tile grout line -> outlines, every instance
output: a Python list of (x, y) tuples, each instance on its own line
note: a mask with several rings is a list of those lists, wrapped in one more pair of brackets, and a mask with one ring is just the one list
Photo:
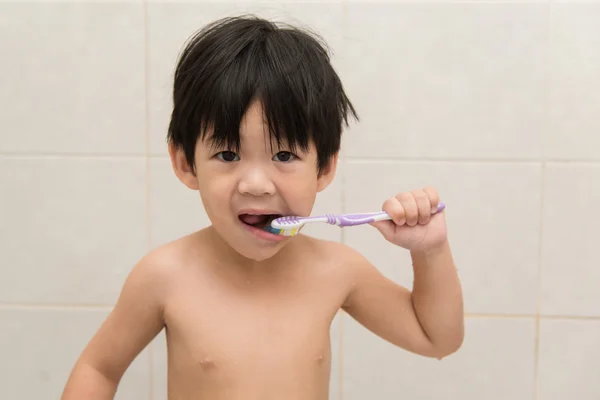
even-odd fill
[(58, 303), (54, 304), (48, 303), (43, 303), (35, 304), (37, 303), (27, 304), (17, 303), (13, 304), (9, 303), (0, 303), (0, 310), (40, 310), (63, 311), (109, 311), (113, 309), (114, 305), (104, 304), (62, 304)]
[[(102, 304), (54, 303), (0, 303), (0, 310), (39, 310), (72, 311), (82, 311), (86, 310), (93, 311), (109, 311), (113, 309), (114, 304)], [(472, 319), (484, 318), (493, 319), (536, 319), (538, 314), (495, 314), (465, 313), (465, 318)], [(557, 315), (549, 315), (539, 314), (540, 320), (586, 321), (600, 321), (600, 315), (594, 316)]]
[[(533, 400), (538, 400), (539, 372), (540, 332), (542, 309), (542, 291), (543, 251), (544, 225), (546, 174), (546, 159), (544, 158), (541, 163), (540, 180), (540, 197), (538, 249), (537, 288), (537, 297), (535, 327), (534, 357), (533, 376)], [(551, 41), (552, 5), (552, 1), (548, 0), (547, 5), (547, 20), (546, 35), (547, 57), (549, 58), (552, 44)], [(544, 99), (545, 101), (546, 121), (548, 121), (550, 72), (550, 67), (549, 59), (547, 59), (545, 72), (546, 76), (544, 89), (545, 93)]]
[(55, 152), (12, 152), (0, 151), (0, 158), (7, 159), (54, 159), (58, 158), (69, 159), (106, 159), (111, 160), (144, 159), (148, 156), (144, 154), (138, 153), (123, 153), (119, 154), (113, 153), (83, 153)]
[[(148, 2), (145, 0), (142, 3), (144, 46), (144, 86), (145, 108), (145, 167), (146, 171), (145, 178), (146, 182), (145, 186), (146, 226), (146, 233), (147, 247), (149, 250), (152, 246), (151, 219), (151, 202), (150, 198), (151, 190), (150, 155), (150, 125), (149, 116), (150, 112), (149, 87), (148, 48)], [(148, 395), (149, 400), (154, 400), (154, 388), (153, 347), (151, 341), (147, 347), (148, 355), (147, 359), (148, 373)]]
[[(339, 311), (338, 310), (339, 315), (338, 328), (339, 330), (338, 335), (338, 377), (337, 381), (338, 391), (338, 400), (343, 400), (343, 384), (344, 356), (343, 352), (344, 330), (344, 313)], [(340, 204), (342, 213), (346, 213), (345, 195), (346, 179), (347, 169), (346, 156), (342, 157), (341, 179)], [(340, 229), (340, 238), (342, 243), (346, 244), (345, 229)]]
[[(596, 166), (600, 165), (600, 159), (590, 159), (586, 158), (576, 159), (568, 159), (550, 158), (546, 159), (526, 158), (504, 158), (442, 157), (379, 157), (357, 156), (345, 156), (348, 162), (357, 163), (413, 163), (417, 162), (440, 163), (471, 163), (494, 164), (538, 164), (541, 162), (557, 164), (583, 164)], [(59, 158), (85, 160), (92, 159), (117, 160), (138, 159), (160, 159), (169, 160), (168, 154), (151, 154), (148, 149), (143, 154), (139, 153), (124, 153), (120, 154), (112, 153), (95, 153), (45, 152), (22, 152), (0, 151), (0, 159), (54, 159)], [(145, 146), (149, 147), (148, 138)]]
[(534, 355), (534, 372), (533, 387), (534, 400), (537, 400), (538, 396), (537, 390), (538, 386), (539, 357), (540, 328), (542, 317), (541, 313), (542, 295), (542, 258), (543, 248), (544, 204), (545, 172), (546, 168), (545, 163), (542, 162), (541, 169), (541, 184), (540, 207), (539, 237), (538, 250), (538, 266), (537, 299), (535, 321), (535, 332)]
[(337, 382), (338, 390), (338, 400), (343, 400), (343, 347), (344, 331), (343, 333), (344, 311), (339, 312), (339, 316), (338, 327), (339, 331), (338, 336), (339, 343), (338, 344), (338, 378)]
[[(337, 400), (343, 400), (344, 364), (344, 318), (345, 316), (343, 310), (339, 310), (338, 313), (339, 317), (338, 326), (339, 331), (338, 334), (338, 357), (337, 396)], [(346, 141), (342, 141), (342, 147), (343, 154), (341, 158), (342, 167), (341, 174), (340, 206), (342, 213), (346, 213), (346, 198), (345, 194), (347, 171), (347, 162), (348, 158), (347, 153), (347, 146)], [(342, 1), (342, 35), (341, 46), (342, 58), (345, 64), (346, 54), (345, 39), (347, 27), (348, 11), (348, 7), (347, 0)], [(344, 245), (346, 242), (345, 230), (341, 229), (340, 236), (340, 240)], [(343, 65), (339, 68), (345, 69)]]
[(535, 319), (539, 318), (541, 320), (559, 320), (582, 321), (600, 321), (600, 315), (596, 316), (586, 316), (564, 315), (545, 315), (541, 313), (539, 314), (489, 314), (465, 313), (465, 318), (475, 319), (479, 318), (500, 319)]
[(496, 158), (458, 157), (429, 157), (425, 156), (421, 157), (379, 157), (357, 156), (347, 156), (348, 162), (359, 163), (408, 163), (417, 162), (440, 163), (471, 163), (494, 164), (538, 164), (541, 162), (561, 164), (589, 164), (596, 165), (600, 164), (600, 159), (590, 159), (586, 158), (576, 159), (570, 159), (550, 158), (546, 159), (540, 158), (508, 158), (500, 157)]

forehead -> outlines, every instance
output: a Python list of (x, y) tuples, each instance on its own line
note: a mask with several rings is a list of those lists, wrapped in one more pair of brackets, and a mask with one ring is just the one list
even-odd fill
[(264, 113), (264, 109), (261, 103), (255, 100), (248, 108), (244, 116), (240, 122), (239, 135), (240, 133), (240, 139), (242, 143), (247, 142), (253, 143), (254, 142), (263, 141), (267, 142), (268, 140), (273, 141), (272, 135), (270, 133), (267, 119)]
[(285, 146), (287, 150), (299, 153), (307, 153), (317, 151), (312, 140), (307, 138), (307, 142), (305, 149), (300, 142), (295, 141), (289, 142), (286, 136), (284, 127), (280, 125), (278, 135), (276, 135), (270, 128), (268, 119), (263, 104), (259, 101), (253, 101), (249, 106), (239, 122), (239, 128), (234, 132), (230, 131), (219, 134), (214, 131), (210, 132), (201, 140), (203, 147), (213, 150), (225, 148), (232, 149), (238, 152), (241, 148), (248, 150), (253, 149), (262, 150), (268, 152)]

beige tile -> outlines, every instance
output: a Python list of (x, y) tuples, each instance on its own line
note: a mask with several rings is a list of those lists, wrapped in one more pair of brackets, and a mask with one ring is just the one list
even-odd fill
[(150, 159), (150, 199), (152, 248), (158, 246), (208, 226), (210, 222), (206, 214), (198, 191), (191, 190), (178, 179), (173, 171), (170, 160), (162, 157)]
[(21, 152), (140, 154), (145, 152), (144, 24), (142, 3), (129, 1), (100, 3), (86, 2), (0, 2), (0, 37), (7, 37), (0, 46), (3, 61), (0, 65), (0, 105), (3, 130), (7, 133), (0, 136), (0, 151)]
[(339, 312), (333, 320), (330, 333), (331, 353), (331, 368), (330, 381), (329, 400), (341, 400), (342, 395), (340, 389), (341, 378), (340, 371), (340, 366), (341, 356), (340, 351), (342, 334), (341, 331), (343, 320), (343, 312)]
[[(3, 399), (39, 399), (46, 398), (59, 399), (72, 369), (80, 354), (108, 314), (108, 311), (55, 309), (51, 310), (23, 309), (0, 309), (0, 320), (3, 328), (0, 332), (0, 385)], [(118, 389), (116, 400), (134, 399), (149, 400), (149, 365), (146, 351), (143, 351), (126, 371)]]
[(344, 318), (343, 377), (343, 400), (378, 399), (382, 400), (403, 398), (424, 400), (453, 399), (476, 400), (482, 399), (491, 400), (529, 400), (533, 399), (535, 323), (534, 319), (489, 319), (485, 318), (467, 319), (464, 345), (458, 352), (441, 361), (418, 356), (398, 348), (379, 338), (350, 318)]
[(544, 215), (543, 226), (542, 267), (542, 304), (541, 310), (543, 314), (587, 316), (600, 316), (600, 268), (600, 256), (598, 252), (598, 227), (600, 223), (600, 217), (596, 211), (600, 197), (600, 166), (593, 164), (549, 164), (545, 172)]
[(189, 36), (213, 20), (227, 16), (248, 13), (254, 13), (260, 16), (312, 28), (322, 35), (336, 54), (341, 46), (343, 9), (342, 2), (288, 3), (269, 2), (251, 3), (244, 1), (236, 2), (227, 1), (223, 2), (149, 2), (148, 7), (148, 30), (149, 90), (150, 111), (151, 153), (166, 155), (167, 149), (165, 140), (168, 128), (172, 106), (172, 92), (173, 76), (178, 56)]
[(544, 136), (544, 150), (547, 157), (557, 159), (600, 159), (600, 137), (598, 133), (600, 126), (597, 116), (598, 104), (600, 100), (600, 78), (598, 71), (600, 64), (600, 26), (597, 22), (600, 18), (600, 1), (593, 4), (551, 4), (551, 48), (549, 90), (549, 119), (551, 128)]
[(147, 250), (145, 210), (145, 171), (143, 159), (107, 159), (51, 158), (0, 158), (0, 185), (3, 189), (0, 198), (0, 218), (3, 228), (0, 232), (0, 253), (7, 268), (0, 268), (0, 302), (112, 304), (116, 299), (127, 274)]
[(508, 158), (539, 157), (541, 153), (541, 135), (547, 131), (545, 93), (546, 75), (548, 6), (544, 4), (480, 4), (476, 2), (457, 2), (453, 4), (422, 4), (418, 2), (396, 4), (378, 3), (349, 3), (344, 56), (345, 83), (362, 119), (348, 134), (348, 154), (353, 157), (381, 157)]
[[(431, 185), (437, 187), (442, 199), (447, 205), (446, 214), (450, 241), (463, 287), (466, 313), (506, 313), (527, 314), (536, 313), (538, 284), (541, 168), (535, 164), (416, 162), (366, 162), (350, 161), (347, 166), (345, 195), (346, 212), (360, 212), (379, 211), (384, 201), (399, 192), (409, 191)], [(408, 287), (412, 287), (413, 277), (409, 252), (388, 242), (372, 226), (359, 226), (345, 229), (345, 242), (362, 253), (387, 276)]]
[[(167, 358), (166, 337), (164, 331), (152, 342), (153, 400), (167, 400), (167, 368), (168, 362)], [(339, 386), (340, 382), (339, 369), (339, 359), (341, 315), (339, 313), (333, 320), (330, 333), (331, 341), (331, 359), (330, 396), (330, 400), (339, 400)]]
[(562, 400), (566, 399), (593, 400), (600, 398), (600, 381), (599, 377), (600, 365), (600, 320), (542, 320), (540, 328), (539, 361), (537, 385), (537, 400)]

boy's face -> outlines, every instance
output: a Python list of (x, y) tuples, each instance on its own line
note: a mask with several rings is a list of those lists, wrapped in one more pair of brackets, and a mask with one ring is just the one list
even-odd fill
[[(294, 154), (284, 144), (279, 149), (271, 139), (260, 102), (253, 102), (240, 124), (240, 147), (237, 153), (225, 148), (214, 148), (208, 140), (198, 141), (195, 152), (195, 175), (187, 165), (182, 151), (169, 148), (175, 171), (182, 182), (192, 189), (199, 190), (205, 209), (215, 229), (224, 241), (241, 255), (249, 259), (260, 261), (273, 257), (292, 238), (265, 233), (262, 228), (266, 223), (260, 223), (264, 217), (249, 216), (248, 214), (310, 215), (317, 193), (327, 187), (335, 175), (337, 156), (319, 174), (317, 170), (317, 153), (313, 143), (305, 153), (299, 147)], [(256, 222), (257, 228), (248, 225)]]

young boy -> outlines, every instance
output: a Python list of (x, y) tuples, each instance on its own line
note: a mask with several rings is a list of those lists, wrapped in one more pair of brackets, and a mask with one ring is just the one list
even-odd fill
[(212, 225), (152, 251), (133, 268), (112, 312), (81, 355), (68, 380), (62, 399), (113, 399), (120, 379), (132, 361), (164, 327), (168, 341), (168, 399), (327, 400), (330, 369), (330, 323), (340, 308), (382, 338), (410, 352), (439, 359), (456, 351), (463, 341), (463, 308), (461, 290), (447, 239), (444, 211), (434, 214), (440, 200), (433, 187), (395, 195), (382, 204), (393, 220), (373, 223), (387, 241), (411, 251), (414, 271), (414, 286), (412, 292), (387, 279), (361, 255), (342, 244), (299, 235), (293, 237), (277, 236), (262, 229), (277, 215), (310, 215), (317, 192), (324, 190), (335, 176), (343, 121), (348, 124), (348, 114), (357, 117), (323, 46), (312, 36), (293, 27), (281, 27), (253, 16), (216, 21), (191, 39), (178, 61), (174, 84), (174, 107), (168, 135), (171, 164), (178, 178), (191, 189), (198, 191)]

